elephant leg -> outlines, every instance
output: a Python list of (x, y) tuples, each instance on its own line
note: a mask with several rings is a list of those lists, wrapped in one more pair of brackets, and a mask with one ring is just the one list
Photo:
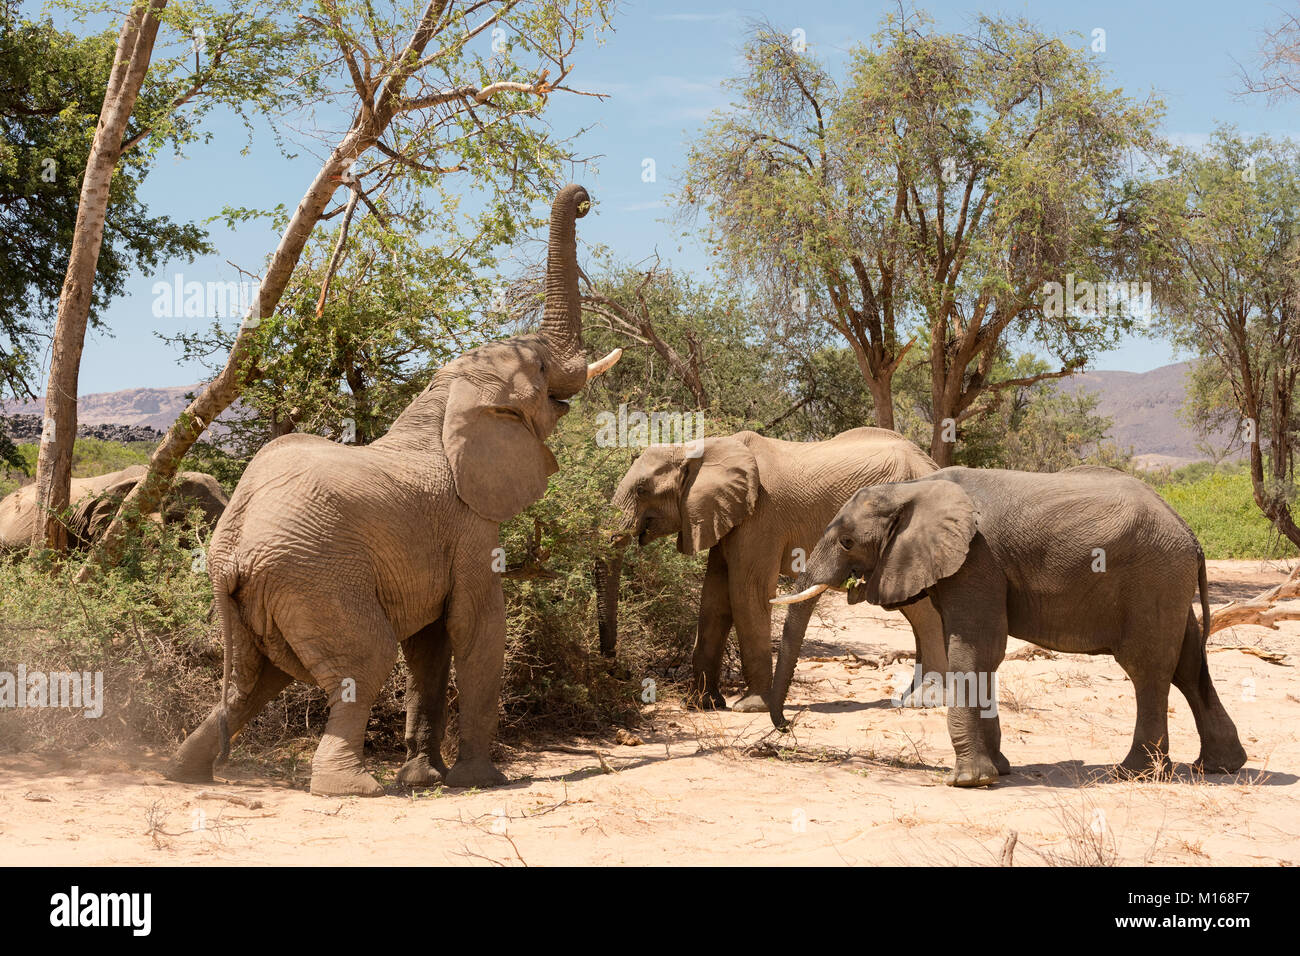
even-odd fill
[[(189, 734), (170, 762), (164, 773), (168, 780), (193, 783), (212, 782), (212, 769), (221, 747), (219, 727), (220, 704), (218, 704), (200, 726)], [(241, 694), (236, 687), (227, 711), (227, 728), (232, 737), (260, 712), (265, 705), (287, 687), (293, 678), (276, 667), (264, 657), (249, 694)]]
[(772, 686), (771, 606), (767, 601), (775, 594), (779, 575), (779, 563), (739, 570), (729, 578), (732, 614), (736, 629), (746, 689), (744, 696), (732, 706), (732, 710), (743, 713), (768, 712), (766, 697)]
[(982, 702), (980, 723), (984, 734), (987, 753), (991, 756), (1000, 776), (1011, 774), (1011, 764), (1001, 750), (1001, 732), (997, 693), (998, 688), (997, 679), (998, 670), (1005, 656), (1007, 635), (1003, 633), (991, 649), (991, 658), (986, 662), (988, 669), (988, 699)]
[(408, 667), (406, 694), (406, 722), (405, 741), (408, 759), (397, 774), (398, 783), (412, 787), (427, 787), (442, 783), (448, 770), (442, 758), (441, 745), (447, 724), (447, 699), (450, 676), (451, 645), (445, 624), (441, 618), (405, 640), (401, 645)]
[(454, 787), (489, 787), (507, 783), (507, 778), (493, 766), (490, 755), (491, 744), (497, 727), (505, 648), (505, 611), (503, 594), (499, 578), (486, 572), (477, 591), (466, 593), (465, 585), (454, 585), (447, 612), (447, 624), (457, 676), (459, 729), (460, 736), (457, 760), (445, 776), (446, 785)]
[(1168, 768), (1168, 698), (1172, 675), (1152, 667), (1149, 661), (1139, 662), (1117, 655), (1117, 659), (1134, 686), (1137, 713), (1133, 741), (1129, 752), (1116, 769), (1120, 776), (1136, 776), (1153, 772), (1159, 774)]
[(1209, 672), (1200, 623), (1189, 610), (1180, 657), (1173, 678), (1173, 683), (1183, 694), (1191, 708), (1202, 746), (1196, 764), (1205, 773), (1234, 773), (1243, 766), (1247, 758), (1234, 724), (1219, 699)]
[(351, 632), (349, 643), (342, 644), (334, 632), (328, 642), (286, 634), (286, 638), (311, 672), (317, 683), (329, 696), (330, 714), (312, 762), (311, 793), (325, 796), (380, 796), (384, 788), (365, 770), (364, 757), (365, 730), (373, 703), (396, 663), (398, 642), (382, 609), (377, 604), (359, 611), (353, 608), (349, 614), (338, 608), (330, 615), (333, 628), (345, 621)]
[(912, 685), (903, 692), (901, 700), (904, 706), (928, 707), (941, 706), (942, 694), (938, 692), (943, 686), (948, 667), (942, 619), (929, 598), (924, 598), (900, 610), (912, 626), (916, 645), (916, 664)]
[[(963, 620), (948, 621), (945, 615), (945, 628), (950, 631), (947, 646), (949, 671), (945, 688), (948, 706), (947, 723), (955, 753), (954, 771), (946, 780), (949, 785), (963, 787), (986, 786), (997, 782), (1000, 772), (996, 756), (1000, 751), (989, 746), (995, 742), (1000, 748), (1000, 728), (997, 723), (993, 675), (1000, 656), (988, 634), (989, 624)], [(1000, 644), (1005, 647), (1006, 633), (1003, 619), (992, 626), (1000, 628)]]
[(726, 638), (732, 626), (732, 619), (727, 566), (720, 544), (710, 548), (702, 590), (696, 640), (692, 657), (692, 685), (687, 700), (688, 706), (704, 709), (726, 709), (726, 702), (720, 690), (720, 675)]
[(1000, 718), (996, 713), (990, 716), (983, 716), (980, 720), (985, 740), (986, 750), (991, 756), (999, 775), (1010, 775), (1012, 766), (1001, 750), (1001, 737)]

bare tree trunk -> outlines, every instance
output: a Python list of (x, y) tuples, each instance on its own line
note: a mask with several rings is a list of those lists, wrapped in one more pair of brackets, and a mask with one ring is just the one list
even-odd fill
[(622, 552), (618, 551), (608, 558), (596, 558), (593, 564), (593, 582), (595, 587), (597, 606), (600, 651), (602, 656), (613, 659), (616, 655), (617, 641), (618, 607), (622, 559)]
[[(359, 110), (347, 134), (322, 165), (288, 223), (259, 287), (255, 315), (244, 320), (224, 368), (209, 382), (168, 431), (150, 459), (148, 473), (125, 498), (118, 513), (76, 579), (85, 582), (95, 565), (112, 566), (119, 562), (127, 533), (142, 515), (156, 510), (176, 473), (180, 461), (207, 427), (241, 394), (255, 363), (252, 338), (261, 320), (273, 316), (306, 243), (337, 188), (345, 183), (350, 164), (375, 144), (400, 110), (402, 91), (435, 32), (448, 0), (428, 0), (419, 23), (406, 46), (396, 58), (373, 107), (366, 104)], [(490, 87), (479, 92), (480, 101), (489, 94)]]
[(94, 564), (113, 565), (119, 560), (126, 534), (139, 516), (156, 510), (177, 471), (179, 463), (205, 429), (241, 394), (255, 361), (252, 339), (261, 320), (272, 317), (307, 241), (348, 165), (374, 141), (354, 127), (323, 165), (291, 218), (259, 287), (255, 312), (241, 325), (224, 368), (203, 389), (176, 420), (150, 458), (148, 473), (125, 498), (120, 510), (77, 578), (84, 582)]
[(872, 396), (875, 416), (875, 425), (881, 428), (895, 430), (894, 411), (892, 401), (892, 376), (881, 378), (869, 378), (866, 383)]
[(32, 540), (33, 548), (67, 549), (67, 532), (61, 518), (69, 503), (73, 448), (77, 430), (77, 403), (79, 371), (108, 206), (111, 181), (121, 155), (125, 131), (148, 68), (159, 27), (158, 17), (168, 0), (144, 0), (133, 5), (121, 29), (112, 68), (82, 183), (70, 256), (61, 292), (53, 342), (45, 411), (45, 423), (38, 456), (36, 502), (42, 513)]

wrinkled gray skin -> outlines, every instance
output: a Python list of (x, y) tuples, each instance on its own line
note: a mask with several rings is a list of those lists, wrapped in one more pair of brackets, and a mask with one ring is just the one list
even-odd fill
[[(1204, 558), (1195, 536), (1169, 506), (1143, 482), (1108, 468), (1080, 467), (1053, 474), (947, 468), (922, 479), (859, 491), (844, 505), (819, 540), (797, 585), (800, 592), (823, 585), (839, 586), (854, 578), (847, 600), (898, 609), (926, 594), (942, 616), (950, 669), (954, 675), (993, 674), (1004, 656), (1007, 634), (1065, 653), (1112, 654), (1133, 682), (1138, 705), (1133, 745), (1119, 768), (1129, 774), (1165, 767), (1168, 757), (1167, 706), (1171, 680), (1188, 700), (1202, 742), (1198, 765), (1210, 773), (1235, 773), (1247, 759), (1234, 725), (1215, 693), (1204, 652), (1209, 620)], [(956, 757), (950, 785), (987, 786), (1011, 769), (1001, 751), (999, 718), (980, 715), (980, 706), (949, 706), (948, 724)], [(785, 727), (783, 706), (805, 630), (816, 601), (815, 596), (792, 605), (784, 628), (770, 710), (774, 725)], [(1191, 606), (1199, 584), (1205, 627), (1198, 623)]]
[[(68, 520), (69, 546), (73, 548), (86, 547), (102, 536), (125, 497), (146, 473), (145, 466), (135, 465), (121, 470), (92, 477), (73, 479), (70, 490), (71, 513)], [(201, 508), (208, 527), (217, 524), (229, 500), (214, 477), (201, 472), (179, 472), (161, 510), (150, 515), (152, 520), (162, 523), (182, 521), (193, 507)], [(0, 550), (28, 549), (37, 527), (38, 508), (34, 483), (13, 492), (0, 501)]]
[[(797, 575), (796, 554), (807, 556), (831, 517), (852, 493), (863, 486), (905, 480), (934, 472), (937, 466), (918, 446), (892, 431), (868, 427), (849, 430), (823, 442), (790, 442), (765, 437), (751, 431), (680, 445), (652, 445), (642, 453), (622, 479), (613, 500), (623, 514), (623, 529), (642, 544), (674, 534), (681, 554), (709, 551), (693, 657), (693, 686), (687, 703), (709, 710), (727, 707), (718, 685), (726, 638), (734, 623), (747, 689), (732, 709), (743, 712), (765, 712), (772, 678), (771, 611), (768, 601), (776, 592), (779, 575)], [(940, 620), (926, 600), (904, 610), (916, 634), (918, 658), (929, 671), (945, 670)]]
[[(557, 464), (544, 442), (592, 373), (582, 353), (574, 223), (591, 205), (585, 189), (571, 184), (553, 202), (544, 319), (538, 332), (486, 344), (443, 366), (383, 437), (364, 447), (337, 444), (317, 436), (296, 433), (272, 441), (251, 461), (213, 538), (207, 562), (227, 646), (227, 678), (235, 679), (232, 697), (223, 683), (222, 704), (184, 741), (167, 772), (170, 779), (206, 783), (229, 738), (294, 678), (319, 686), (329, 694), (330, 715), (312, 762), (311, 791), (316, 794), (377, 796), (384, 790), (363, 766), (363, 743), (372, 703), (402, 652), (408, 665), (406, 760), (397, 777), (405, 785), (490, 786), (506, 782), (488, 753), (497, 724), (505, 642), (505, 609), (498, 562), (499, 524), (541, 497)], [(460, 746), (456, 764), (447, 770), (439, 751), (447, 719), (448, 679), (454, 659), (459, 697)]]

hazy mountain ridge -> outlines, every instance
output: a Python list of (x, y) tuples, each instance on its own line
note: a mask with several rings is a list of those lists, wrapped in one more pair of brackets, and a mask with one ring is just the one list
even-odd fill
[[(1125, 448), (1131, 445), (1140, 466), (1180, 465), (1206, 457), (1197, 450), (1198, 436), (1180, 418), (1190, 363), (1182, 362), (1139, 373), (1120, 371), (1090, 371), (1056, 382), (1055, 386), (1066, 393), (1093, 392), (1099, 396), (1098, 413), (1114, 421), (1108, 436)], [(136, 388), (80, 396), (78, 417), (80, 426), (138, 426), (166, 431), (188, 404), (187, 395), (197, 392), (199, 385), (156, 388)], [(5, 416), (43, 415), (44, 401), (9, 402), (2, 408)], [(237, 406), (229, 409), (218, 419), (217, 435), (222, 432), (219, 422), (239, 414)]]
[[(1113, 420), (1108, 436), (1123, 448), (1132, 446), (1137, 464), (1141, 467), (1178, 466), (1207, 458), (1197, 447), (1200, 438), (1182, 418), (1181, 409), (1186, 397), (1186, 377), (1191, 367), (1191, 362), (1179, 362), (1140, 373), (1121, 371), (1095, 371), (1085, 372), (1056, 382), (1057, 389), (1069, 393), (1092, 392), (1100, 398), (1096, 413)], [(1210, 443), (1220, 447), (1226, 443), (1226, 434), (1211, 436)]]
[[(78, 402), (78, 422), (88, 424), (114, 424), (144, 426), (166, 431), (189, 403), (185, 395), (196, 393), (201, 385), (154, 388), (134, 388), (105, 393), (93, 393), (80, 396)], [(43, 415), (45, 402), (43, 396), (35, 401), (5, 403), (3, 410), (5, 415)]]

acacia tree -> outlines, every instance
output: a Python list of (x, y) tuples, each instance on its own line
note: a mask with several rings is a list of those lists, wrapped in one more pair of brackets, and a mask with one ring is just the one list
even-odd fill
[[(931, 455), (943, 465), (952, 462), (957, 426), (993, 407), (993, 393), (1070, 373), (1132, 326), (1133, 314), (1123, 301), (1103, 310), (1069, 303), (1059, 315), (1044, 309), (1044, 284), (1071, 275), (1094, 280), (1120, 268), (1140, 226), (1122, 172), (1133, 151), (1152, 146), (1157, 104), (1137, 104), (1105, 84), (1099, 67), (1087, 54), (1018, 20), (982, 18), (974, 36), (936, 33), (919, 17), (888, 18), (873, 47), (856, 47), (843, 89), (813, 57), (767, 25), (757, 29), (746, 49), (747, 72), (733, 84), (742, 99), (738, 111), (717, 117), (691, 149), (680, 203), (708, 214), (713, 247), (732, 271), (764, 288), (788, 323), (810, 317), (827, 323), (850, 344), (872, 397), (878, 426), (894, 427), (892, 380), (913, 347), (923, 349), (931, 380)], [(1001, 346), (1012, 337), (1032, 338), (1060, 367), (1018, 379), (995, 380), (992, 371)]]
[[(1296, 388), (1300, 373), (1300, 279), (1300, 145), (1263, 136), (1247, 138), (1230, 128), (1219, 128), (1203, 153), (1180, 148), (1172, 151), (1167, 175), (1148, 191), (1148, 202), (1161, 218), (1147, 268), (1166, 272), (1158, 300), (1175, 342), (1198, 354), (1229, 393), (1239, 420), (1238, 435), (1248, 448), (1254, 500), (1279, 533), (1300, 547), (1300, 531), (1292, 510), (1295, 493)], [(1210, 416), (1203, 424), (1219, 424)]]
[[(284, 31), (276, 25), (277, 8), (255, 2), (219, 13), (199, 0), (187, 0), (167, 11), (168, 0), (135, 0), (122, 23), (94, 135), (81, 179), (75, 222), (52, 342), (45, 417), (37, 467), (36, 500), (44, 515), (34, 532), (33, 546), (64, 550), (68, 539), (62, 516), (69, 502), (73, 450), (77, 428), (77, 402), (79, 370), (115, 175), (125, 154), (155, 151), (166, 141), (179, 147), (197, 137), (197, 119), (219, 102), (241, 111), (279, 103), (290, 56), (300, 39), (295, 30)], [(179, 34), (181, 51), (152, 70), (151, 90), (144, 92), (158, 34), (166, 15)], [(300, 85), (310, 90), (315, 81), (309, 76)]]
[[(306, 52), (314, 75), (340, 78), (342, 87), (327, 98), (332, 107), (349, 111), (351, 118), (288, 220), (259, 283), (256, 302), (235, 339), (226, 363), (177, 419), (151, 457), (147, 474), (124, 499), (117, 515), (78, 578), (84, 581), (94, 564), (117, 562), (127, 530), (161, 501), (183, 456), (214, 419), (233, 403), (257, 369), (261, 322), (274, 316), (310, 236), (320, 221), (342, 214), (346, 223), (360, 205), (375, 212), (373, 195), (402, 182), (423, 188), (477, 188), (482, 194), (481, 211), (466, 224), (500, 244), (511, 242), (521, 229), (538, 223), (529, 210), (553, 188), (560, 161), (571, 158), (564, 142), (556, 142), (534, 121), (554, 92), (581, 92), (565, 85), (577, 45), (590, 28), (607, 23), (607, 0), (481, 0), (464, 3), (430, 0), (419, 7), (415, 27), (403, 41), (401, 21), (380, 17), (369, 2), (347, 5), (330, 0), (318, 0), (306, 17), (318, 42)], [(331, 209), (330, 202), (341, 187), (349, 197)], [(516, 54), (530, 58), (527, 66), (515, 62)]]

